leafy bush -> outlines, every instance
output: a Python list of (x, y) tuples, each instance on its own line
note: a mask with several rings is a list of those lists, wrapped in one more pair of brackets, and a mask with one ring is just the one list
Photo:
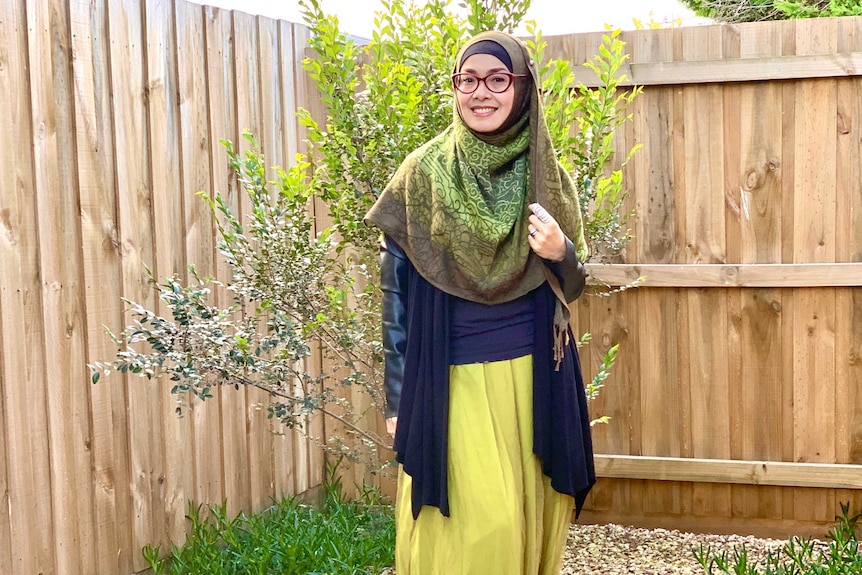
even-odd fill
[(715, 19), (720, 22), (732, 23), (819, 17), (862, 15), (862, 4), (857, 0), (679, 0), (686, 6), (692, 10), (696, 15)]
[[(321, 90), (321, 98), (327, 109), (326, 120), (319, 124), (306, 109), (300, 111), (302, 124), (308, 129), (311, 161), (318, 163), (320, 192), (329, 205), (330, 215), (344, 236), (342, 246), (350, 246), (368, 266), (376, 265), (378, 232), (362, 224), (362, 219), (406, 155), (442, 131), (453, 120), (452, 91), (449, 78), (453, 67), (452, 57), (465, 39), (483, 30), (494, 29), (511, 32), (522, 19), (528, 4), (525, 0), (469, 1), (466, 5), (471, 11), (465, 20), (448, 11), (446, 0), (431, 0), (420, 6), (400, 0), (386, 2), (387, 11), (378, 15), (370, 43), (362, 48), (339, 30), (337, 19), (324, 13), (318, 0), (303, 0), (304, 19), (312, 34), (310, 44), (319, 57), (306, 59), (304, 66)], [(557, 154), (576, 182), (593, 259), (612, 260), (618, 256), (630, 238), (626, 226), (630, 213), (625, 210), (626, 193), (622, 180), (622, 168), (639, 145), (617, 157), (612, 134), (632, 117), (625, 110), (641, 90), (622, 88), (621, 68), (627, 58), (618, 30), (606, 33), (598, 55), (586, 65), (601, 79), (601, 88), (588, 88), (576, 82), (575, 68), (565, 59), (544, 59), (545, 42), (533, 23), (527, 23), (527, 46), (539, 65), (548, 125)], [(358, 86), (365, 88), (355, 97)], [(609, 168), (616, 158), (617, 168)]]
[(800, 18), (833, 17), (862, 15), (862, 4), (857, 0), (820, 0), (816, 1), (808, 0), (785, 0), (787, 1), (776, 0), (776, 7), (789, 18)]
[(849, 516), (849, 504), (841, 503), (841, 516), (836, 516), (837, 524), (828, 533), (828, 545), (823, 545), (810, 539), (792, 538), (779, 553), (769, 553), (763, 565), (750, 562), (745, 548), (736, 549), (732, 558), (725, 552), (718, 554), (714, 553), (708, 548), (695, 549), (695, 556), (707, 575), (725, 574), (744, 575), (855, 575), (862, 574), (862, 550), (859, 546), (860, 529), (858, 522), (862, 514)]

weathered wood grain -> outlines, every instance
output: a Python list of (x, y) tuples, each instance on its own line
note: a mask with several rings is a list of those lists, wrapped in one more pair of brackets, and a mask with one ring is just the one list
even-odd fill
[[(118, 205), (118, 226), (122, 273), (122, 291), (125, 297), (153, 309), (157, 301), (148, 282), (146, 268), (154, 263), (155, 255), (152, 204), (152, 188), (146, 92), (145, 46), (146, 42), (143, 4), (142, 0), (124, 0), (110, 5), (108, 12), (108, 32), (111, 39), (111, 62), (125, 62), (123, 66), (111, 65), (110, 72), (114, 126), (114, 154), (117, 165), (116, 178)], [(131, 522), (132, 536), (128, 560), (133, 569), (143, 569), (144, 562), (138, 551), (158, 538), (165, 520), (164, 497), (164, 447), (161, 416), (161, 402), (166, 399), (158, 387), (146, 384), (142, 378), (131, 377), (128, 384), (128, 407), (130, 481), (132, 504)]]
[[(176, 96), (178, 92), (177, 33), (173, 2), (150, 0), (146, 3), (146, 19), (145, 23), (147, 63), (146, 75), (148, 127), (151, 157), (149, 162), (152, 181), (152, 200), (155, 258), (152, 263), (154, 276), (160, 280), (176, 273), (182, 274), (187, 263), (183, 249), (185, 232), (182, 219), (183, 204), (181, 195), (179, 105)], [(194, 441), (189, 417), (179, 418), (175, 412), (176, 402), (172, 396), (165, 396), (161, 402), (161, 430), (165, 441), (173, 447), (164, 451), (164, 508), (166, 527), (164, 532), (155, 534), (156, 539), (148, 544), (169, 545), (172, 540), (183, 540), (185, 533), (188, 501), (193, 499), (194, 471)], [(166, 315), (170, 312), (160, 301), (158, 313)]]
[[(105, 335), (105, 325), (117, 329), (123, 325), (122, 282), (119, 236), (118, 201), (115, 185), (114, 139), (111, 102), (107, 16), (107, 1), (90, 2), (81, 0), (70, 3), (73, 56), (74, 96), (77, 173), (83, 260), (83, 278), (86, 296), (87, 361), (95, 361), (110, 358), (116, 349)], [(89, 387), (91, 431), (90, 448), (93, 473), (93, 507), (92, 511), (96, 540), (96, 564), (94, 572), (100, 574), (129, 572), (132, 562), (130, 480), (128, 449), (129, 436), (125, 376), (115, 375), (115, 381), (108, 385), (97, 385)]]
[[(83, 324), (85, 312), (81, 279), (82, 265), (77, 189), (75, 177), (72, 82), (70, 72), (70, 29), (65, 2), (31, 3), (28, 18), (32, 32), (29, 45), (34, 155), (34, 176), (41, 282), (43, 348), (45, 352), (44, 374), (50, 454), (50, 489), (42, 505), (50, 505), (53, 522), (52, 538), (57, 569), (62, 572), (92, 572), (95, 568), (95, 540), (91, 518), (93, 481), (87, 447), (89, 443), (89, 387), (84, 344), (85, 329)], [(44, 409), (37, 404), (30, 404), (29, 410)]]
[[(3, 141), (28, 152), (20, 158), (11, 153), (2, 153), (0, 181), (0, 245), (2, 249), (0, 260), (0, 322), (4, 335), (0, 340), (0, 364), (5, 450), (3, 483), (8, 512), (0, 520), (0, 533), (6, 537), (0, 548), (0, 557), (22, 572), (40, 573), (53, 570), (56, 561), (54, 525), (50, 492), (51, 470), (47, 405), (48, 395), (44, 333), (39, 243), (39, 212), (35, 201), (37, 176), (45, 172), (45, 163), (56, 159), (56, 148), (49, 149), (57, 127), (41, 116), (47, 111), (29, 102), (35, 90), (37, 99), (47, 79), (50, 87), (51, 69), (42, 74), (37, 59), (51, 57), (45, 10), (40, 15), (30, 3), (19, 0), (5, 3), (0, 8), (0, 39), (5, 47), (0, 77), (2, 92), (0, 107), (5, 118), (0, 131)], [(29, 35), (36, 45), (28, 51)], [(38, 52), (40, 38), (45, 54)], [(29, 150), (43, 152), (38, 158)]]

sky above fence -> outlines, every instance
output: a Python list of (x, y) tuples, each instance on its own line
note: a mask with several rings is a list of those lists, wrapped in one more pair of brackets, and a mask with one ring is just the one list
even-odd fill
[[(603, 30), (606, 23), (622, 29), (634, 29), (634, 18), (644, 21), (671, 22), (680, 18), (685, 26), (703, 22), (677, 0), (606, 0), (599, 2), (556, 0), (533, 0), (526, 19), (536, 21), (543, 34), (552, 35)], [(337, 15), (343, 31), (361, 37), (370, 37), (373, 26), (374, 12), (381, 8), (381, 0), (321, 0), (325, 12)], [(275, 2), (268, 0), (192, 0), (203, 4), (268, 16), (295, 22), (302, 22), (298, 0)]]

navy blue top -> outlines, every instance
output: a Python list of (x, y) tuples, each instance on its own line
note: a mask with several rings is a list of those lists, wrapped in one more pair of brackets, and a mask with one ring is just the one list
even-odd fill
[(449, 362), (453, 365), (509, 360), (532, 353), (534, 344), (534, 311), (533, 292), (512, 301), (500, 304), (490, 305), (478, 303), (450, 295), (450, 345)]

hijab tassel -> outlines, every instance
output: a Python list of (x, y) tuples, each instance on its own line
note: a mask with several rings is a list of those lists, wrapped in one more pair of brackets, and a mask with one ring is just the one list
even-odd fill
[(564, 358), (564, 350), (569, 344), (569, 327), (570, 311), (564, 295), (558, 278), (546, 267), (544, 269), (546, 278), (556, 298), (553, 333), (554, 339), (553, 345), (554, 351), (555, 371), (559, 371), (560, 366)]

